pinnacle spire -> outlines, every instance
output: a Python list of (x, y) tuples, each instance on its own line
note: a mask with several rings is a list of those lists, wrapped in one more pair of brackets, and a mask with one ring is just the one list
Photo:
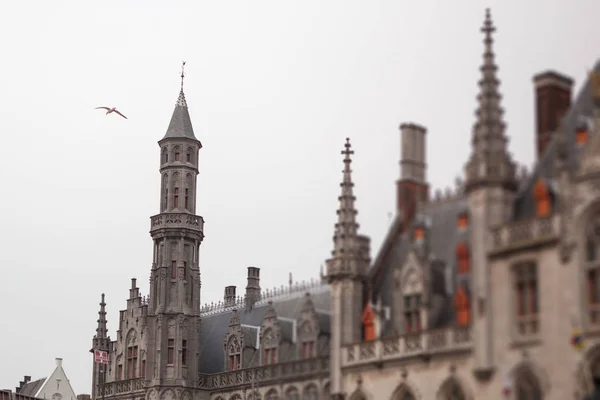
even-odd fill
[(501, 95), (499, 91), (500, 82), (497, 77), (498, 68), (495, 62), (495, 55), (493, 49), (493, 39), (492, 35), (496, 30), (492, 21), (490, 9), (486, 9), (484, 23), (481, 30), (484, 34), (484, 45), (483, 62), (480, 68), (482, 76), (479, 82), (480, 91), (477, 97), (476, 121), (473, 127), (471, 157), (467, 164), (466, 169), (467, 180), (465, 189), (469, 190), (477, 186), (493, 183), (499, 184), (512, 188), (516, 187), (515, 172), (515, 167), (507, 150), (507, 144), (508, 140), (505, 134), (505, 124), (503, 120), (504, 111), (501, 105)]
[(181, 86), (169, 126), (163, 140), (169, 138), (187, 138), (197, 140), (194, 133), (183, 88), (184, 78), (185, 76), (184, 71), (185, 61), (183, 61), (181, 69)]
[(338, 221), (335, 226), (334, 245), (333, 255), (345, 252), (353, 251), (353, 241), (357, 235), (359, 226), (356, 221), (357, 210), (355, 208), (355, 197), (353, 193), (353, 186), (351, 164), (352, 161), (351, 156), (355, 153), (351, 148), (350, 139), (346, 138), (345, 148), (341, 153), (344, 157), (343, 179), (341, 185), (341, 195), (338, 197), (339, 201), (339, 207), (337, 211)]
[(105, 299), (105, 295), (103, 292), (101, 295), (100, 309), (98, 313), (99, 318), (98, 319), (98, 326), (96, 332), (95, 338), (100, 339), (107, 339), (107, 324), (105, 306), (106, 306)]

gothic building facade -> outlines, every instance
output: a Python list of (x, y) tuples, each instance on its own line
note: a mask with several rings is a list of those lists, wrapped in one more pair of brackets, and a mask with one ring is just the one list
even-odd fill
[(535, 137), (537, 155), (533, 171), (520, 170), (509, 152), (493, 46), (494, 27), (488, 10), (483, 24), (484, 48), (478, 105), (464, 178), (451, 193), (429, 195), (426, 166), (426, 128), (414, 123), (401, 124), (401, 171), (397, 186), (397, 214), (379, 250), (371, 260), (370, 238), (359, 233), (351, 167), (353, 150), (348, 139), (342, 152), (344, 167), (331, 255), (318, 282), (286, 285), (270, 291), (261, 289), (259, 268), (248, 267), (245, 293), (238, 293), (235, 286), (226, 287), (222, 302), (201, 307), (198, 254), (203, 238), (203, 218), (196, 214), (196, 180), (201, 144), (194, 133), (182, 89), (166, 134), (160, 141), (161, 211), (150, 219), (153, 248), (149, 297), (142, 297), (133, 278), (126, 309), (120, 312), (116, 341), (108, 337), (103, 295), (93, 349), (107, 351), (110, 363), (103, 369), (94, 363), (92, 399), (179, 400), (313, 399), (468, 400), (478, 399), (549, 400), (581, 399), (592, 390), (593, 376), (600, 375), (600, 103), (600, 61), (576, 97), (571, 94), (573, 80), (552, 70), (534, 77), (537, 127)]

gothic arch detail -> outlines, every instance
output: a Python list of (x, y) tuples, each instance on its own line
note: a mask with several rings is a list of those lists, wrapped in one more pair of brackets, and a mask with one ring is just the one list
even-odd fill
[(528, 360), (520, 363), (513, 368), (510, 375), (513, 381), (513, 385), (515, 394), (517, 400), (542, 400), (545, 394), (549, 389), (550, 386), (548, 378), (542, 369), (532, 362)]
[(275, 388), (272, 388), (267, 392), (265, 396), (265, 400), (280, 400), (279, 394)]
[(440, 387), (436, 396), (437, 400), (472, 400), (473, 398), (470, 393), (467, 392), (464, 385), (462, 383), (456, 376), (451, 376), (446, 379)]
[(319, 393), (317, 385), (313, 383), (309, 383), (303, 390), (303, 400), (318, 400), (319, 398)]
[(358, 389), (357, 388), (351, 396), (350, 395), (350, 400), (367, 400), (367, 397), (362, 390)]
[(132, 328), (129, 331), (127, 334), (126, 339), (126, 346), (132, 346), (136, 344), (137, 344), (137, 334), (136, 330)]
[(421, 399), (421, 395), (415, 386), (406, 381), (404, 381), (397, 387), (391, 397), (391, 400), (416, 400)]
[(285, 392), (285, 400), (300, 400), (300, 393), (296, 387), (295, 386), (291, 386), (287, 388)]

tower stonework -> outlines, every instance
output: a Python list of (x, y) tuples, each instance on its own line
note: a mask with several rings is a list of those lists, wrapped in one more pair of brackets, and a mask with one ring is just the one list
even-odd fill
[(506, 148), (505, 124), (502, 119), (503, 111), (500, 105), (499, 81), (496, 75), (497, 68), (494, 58), (492, 34), (495, 30), (491, 18), (489, 10), (486, 10), (486, 16), (483, 28), (485, 48), (481, 70), (483, 78), (479, 81), (480, 91), (478, 98), (477, 119), (473, 127), (472, 148), (471, 156), (466, 166), (466, 190), (468, 207), (471, 222), (470, 237), (473, 267), (473, 294), (472, 298), (474, 351), (474, 372), (478, 379), (488, 380), (495, 371), (495, 364), (493, 354), (493, 344), (492, 285), (487, 255), (488, 251), (486, 239), (489, 229), (502, 223), (509, 218), (517, 184), (515, 176), (515, 166)]
[[(167, 387), (192, 395), (184, 390), (197, 387), (200, 341), (199, 335), (200, 315), (200, 279), (198, 251), (203, 238), (203, 217), (196, 215), (196, 200), (199, 150), (202, 146), (194, 134), (184, 94), (182, 87), (166, 135), (159, 141), (161, 182), (160, 193), (160, 213), (151, 217), (151, 235), (153, 242), (153, 259), (150, 277), (150, 289), (148, 319), (148, 339), (147, 369), (145, 375), (146, 387), (157, 394)], [(178, 396), (173, 391), (173, 398), (187, 398)]]
[(341, 350), (344, 345), (360, 341), (362, 337), (360, 320), (363, 303), (363, 293), (369, 262), (370, 243), (368, 237), (358, 235), (359, 226), (356, 220), (355, 197), (353, 193), (353, 184), (351, 174), (351, 155), (355, 152), (351, 150), (350, 140), (346, 139), (345, 149), (342, 153), (344, 157), (343, 181), (340, 185), (342, 189), (339, 198), (338, 221), (335, 226), (334, 240), (334, 247), (331, 258), (326, 261), (327, 269), (325, 277), (331, 287), (331, 322), (330, 359), (331, 391), (332, 399), (344, 399), (346, 395), (343, 385), (341, 366), (342, 355)]

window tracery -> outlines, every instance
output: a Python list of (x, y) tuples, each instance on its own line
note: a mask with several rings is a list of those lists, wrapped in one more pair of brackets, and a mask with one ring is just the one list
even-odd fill
[(232, 336), (229, 340), (228, 347), (227, 345), (228, 356), (229, 370), (235, 370), (241, 368), (241, 347), (238, 340), (237, 336)]
[(538, 283), (537, 266), (535, 262), (524, 262), (516, 265), (514, 269), (515, 278), (514, 282), (517, 322), (517, 332), (519, 336), (533, 335), (537, 334), (539, 326), (538, 315), (539, 310), (538, 297)]
[(265, 396), (265, 400), (280, 400), (278, 393), (277, 393), (276, 389), (270, 389)]
[(294, 387), (291, 387), (287, 389), (285, 395), (285, 400), (300, 400), (300, 395), (298, 390)]
[(304, 390), (303, 396), (303, 400), (319, 400), (318, 388), (313, 384), (309, 384)]

